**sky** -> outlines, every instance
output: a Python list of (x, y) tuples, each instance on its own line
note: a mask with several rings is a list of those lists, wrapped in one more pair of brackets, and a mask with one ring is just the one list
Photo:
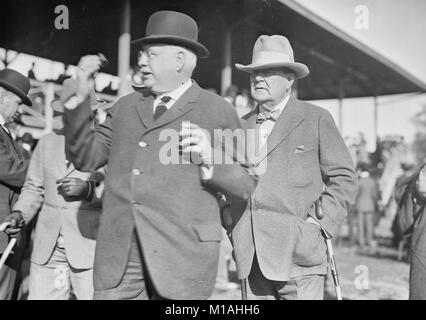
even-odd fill
[[(297, 3), (325, 20), (330, 24), (340, 29), (347, 34), (365, 44), (381, 55), (396, 63), (426, 84), (426, 0), (289, 0)], [(362, 14), (366, 19), (367, 23), (360, 26), (360, 18)]]
[[(307, 9), (330, 24), (369, 47), (373, 50), (411, 74), (421, 82), (426, 84), (426, 0), (420, 0), (285, 0), (281, 2), (294, 2)], [(426, 102), (426, 95), (423, 94), (415, 97), (403, 95), (387, 97), (379, 97), (378, 118), (378, 132), (379, 136), (391, 134), (402, 134), (408, 142), (412, 141), (416, 130), (411, 120)], [(362, 98), (360, 99), (345, 99), (343, 103), (343, 135), (353, 135), (360, 131), (365, 132), (370, 150), (374, 149), (374, 98)], [(336, 121), (338, 121), (338, 101), (316, 101), (331, 111)], [(361, 14), (364, 21), (360, 28)]]

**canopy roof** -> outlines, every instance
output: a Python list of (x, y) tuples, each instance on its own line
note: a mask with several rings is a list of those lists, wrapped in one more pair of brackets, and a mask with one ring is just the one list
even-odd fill
[[(260, 34), (281, 34), (288, 37), (293, 46), (296, 60), (305, 63), (310, 68), (311, 74), (298, 83), (299, 97), (303, 99), (327, 99), (336, 98), (343, 94), (341, 88), (344, 83), (344, 97), (356, 97), (426, 91), (426, 85), (416, 82), (396, 68), (385, 63), (381, 57), (368, 54), (357, 46), (337, 36), (279, 1), (245, 0), (185, 0), (143, 1), (131, 0), (131, 30), (132, 39), (142, 37), (148, 17), (157, 10), (177, 10), (188, 14), (196, 20), (200, 29), (199, 41), (210, 50), (211, 56), (207, 59), (200, 59), (194, 77), (198, 83), (205, 87), (220, 88), (221, 72), (223, 65), (224, 36), (227, 26), (232, 28), (232, 61), (245, 64), (250, 63), (253, 44)], [(14, 0), (1, 5), (3, 14), (0, 24), (0, 46), (5, 48), (70, 64), (76, 64), (80, 56), (84, 54), (102, 52), (110, 62), (109, 67), (103, 71), (117, 75), (118, 42), (123, 1), (79, 0), (44, 0), (34, 1)], [(70, 11), (70, 30), (57, 30), (54, 26), (54, 21), (57, 15), (54, 11), (57, 5), (66, 5)], [(248, 75), (238, 71), (233, 67), (233, 82), (240, 87), (248, 87)], [(135, 66), (138, 46), (132, 46), (131, 64)]]

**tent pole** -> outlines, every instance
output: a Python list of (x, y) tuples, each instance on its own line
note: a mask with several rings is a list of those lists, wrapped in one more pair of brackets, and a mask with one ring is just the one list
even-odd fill
[(339, 94), (338, 98), (339, 102), (339, 108), (338, 112), (339, 114), (338, 127), (340, 131), (341, 134), (343, 134), (343, 101), (345, 94), (344, 79), (341, 79), (339, 82)]
[(232, 29), (228, 26), (226, 26), (223, 53), (223, 66), (221, 74), (221, 92), (222, 96), (224, 96), (226, 92), (227, 89), (231, 86), (232, 82), (232, 69), (231, 65), (232, 61)]
[(131, 4), (130, 0), (126, 0), (123, 2), (122, 11), (120, 25), (120, 34), (118, 48), (118, 75), (120, 79), (120, 83), (118, 92), (119, 96), (123, 96), (131, 91), (129, 76), (130, 64), (131, 35), (130, 33), (131, 19)]
[(375, 148), (377, 148), (376, 144), (378, 136), (378, 99), (376, 95), (374, 95), (374, 142)]

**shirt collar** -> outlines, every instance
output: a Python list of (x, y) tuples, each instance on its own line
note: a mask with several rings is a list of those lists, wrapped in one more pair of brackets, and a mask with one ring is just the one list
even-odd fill
[(5, 126), (5, 122), (4, 118), (0, 113), (0, 125), (4, 127)]
[(193, 80), (189, 79), (187, 81), (174, 90), (166, 93), (163, 93), (155, 98), (154, 105), (154, 106), (158, 105), (162, 97), (167, 96), (171, 98), (171, 100), (165, 106), (169, 109), (191, 86), (192, 85), (192, 81)]
[[(272, 112), (276, 112), (276, 119), (278, 119), (278, 118), (281, 114), (288, 102), (290, 98), (290, 94), (276, 106), (270, 111), (272, 114)], [(260, 111), (263, 112), (269, 112), (262, 106), (260, 106)]]

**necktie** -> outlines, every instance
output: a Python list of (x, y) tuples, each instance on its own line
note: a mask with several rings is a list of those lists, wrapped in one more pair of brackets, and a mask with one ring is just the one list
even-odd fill
[(160, 102), (156, 107), (155, 112), (153, 117), (154, 121), (158, 120), (160, 117), (162, 115), (168, 110), (166, 106), (166, 105), (171, 99), (171, 97), (167, 96), (165, 96), (161, 98)]
[(276, 112), (278, 111), (277, 109), (270, 112), (260, 112), (257, 116), (256, 122), (257, 124), (261, 124), (266, 121), (269, 120), (274, 121), (274, 123), (277, 119), (276, 118)]

